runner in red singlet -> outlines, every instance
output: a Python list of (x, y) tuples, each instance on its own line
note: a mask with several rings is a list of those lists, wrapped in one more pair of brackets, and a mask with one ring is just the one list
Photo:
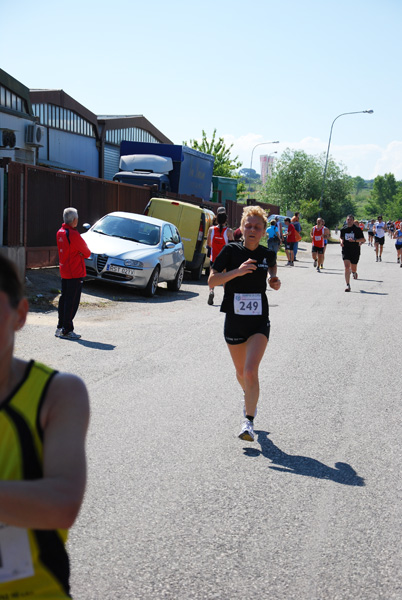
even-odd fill
[[(218, 224), (209, 228), (207, 240), (207, 246), (211, 248), (211, 254), (210, 258), (211, 262), (210, 267), (212, 268), (214, 262), (221, 251), (229, 242), (234, 240), (232, 229), (227, 227), (227, 215), (224, 206), (217, 209), (217, 220)], [(213, 288), (209, 287), (208, 305), (213, 305), (214, 293)]]
[(328, 231), (326, 227), (324, 226), (323, 219), (317, 217), (317, 225), (313, 227), (310, 233), (312, 244), (312, 257), (314, 261), (314, 267), (316, 267), (319, 273), (324, 260), (324, 254), (325, 238)]

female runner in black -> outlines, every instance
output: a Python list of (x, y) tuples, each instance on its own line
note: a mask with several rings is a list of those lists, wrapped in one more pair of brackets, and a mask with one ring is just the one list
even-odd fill
[(270, 287), (275, 290), (279, 290), (281, 283), (277, 276), (276, 253), (258, 244), (266, 231), (267, 217), (265, 211), (260, 206), (249, 206), (244, 208), (240, 227), (244, 238), (244, 242), (233, 242), (225, 246), (215, 260), (208, 282), (210, 288), (224, 284), (224, 296), (220, 311), (226, 313), (224, 332), (225, 339), (235, 367), (237, 378), (244, 392), (244, 413), (245, 419), (239, 435), (240, 439), (254, 441), (253, 423), (256, 411), (259, 394), (258, 368), (265, 352), (269, 337), (270, 327), (268, 302), (266, 294), (267, 276)]

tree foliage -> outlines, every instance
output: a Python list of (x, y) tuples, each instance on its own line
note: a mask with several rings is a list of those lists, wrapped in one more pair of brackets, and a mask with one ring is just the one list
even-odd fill
[(401, 184), (397, 182), (394, 175), (389, 173), (382, 176), (377, 176), (374, 181), (373, 188), (368, 202), (366, 206), (366, 214), (370, 217), (374, 217), (378, 215), (384, 215), (392, 219), (400, 217), (394, 217), (389, 214), (391, 212), (393, 213), (399, 209), (397, 207), (399, 202), (397, 198), (401, 188)]
[(357, 195), (366, 187), (366, 183), (364, 179), (362, 177), (358, 176), (357, 176), (352, 179), (355, 190), (356, 195)]
[(214, 129), (212, 137), (209, 141), (206, 131), (202, 130), (202, 138), (201, 142), (190, 139), (189, 143), (183, 142), (184, 145), (211, 155), (215, 157), (213, 175), (218, 176), (238, 178), (240, 177), (238, 170), (242, 167), (242, 163), (238, 160), (238, 156), (233, 158), (231, 155), (233, 144), (229, 146), (226, 145), (224, 139), (220, 136), (217, 140), (216, 133), (216, 129)]
[(262, 193), (262, 200), (268, 202), (280, 205), (281, 213), (288, 211), (300, 211), (307, 220), (314, 221), (320, 213), (329, 227), (336, 225), (348, 212), (352, 212), (354, 207), (349, 195), (354, 184), (343, 166), (336, 164), (332, 159), (328, 159), (326, 178), (321, 211), (320, 206), (325, 160), (325, 155), (317, 157), (308, 154), (301, 150), (295, 150), (287, 149), (275, 164), (272, 177), (267, 182)]

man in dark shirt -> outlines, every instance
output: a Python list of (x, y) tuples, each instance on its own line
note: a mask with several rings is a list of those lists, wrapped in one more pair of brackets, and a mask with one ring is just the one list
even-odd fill
[(362, 229), (354, 224), (354, 215), (348, 215), (346, 219), (346, 225), (341, 229), (340, 236), (340, 242), (342, 250), (342, 256), (345, 268), (345, 277), (346, 285), (345, 292), (350, 292), (350, 273), (352, 273), (354, 279), (358, 279), (357, 266), (360, 256), (360, 246), (366, 241)]

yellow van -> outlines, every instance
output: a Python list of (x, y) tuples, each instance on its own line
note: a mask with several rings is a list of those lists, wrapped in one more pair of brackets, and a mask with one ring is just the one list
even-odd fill
[(207, 257), (207, 251), (206, 244), (209, 227), (213, 224), (214, 212), (208, 209), (187, 203), (171, 199), (155, 198), (151, 198), (143, 214), (173, 223), (178, 228), (184, 247), (184, 253), (186, 264), (185, 269), (191, 271), (192, 280), (200, 280), (203, 268), (209, 268), (209, 257)]

